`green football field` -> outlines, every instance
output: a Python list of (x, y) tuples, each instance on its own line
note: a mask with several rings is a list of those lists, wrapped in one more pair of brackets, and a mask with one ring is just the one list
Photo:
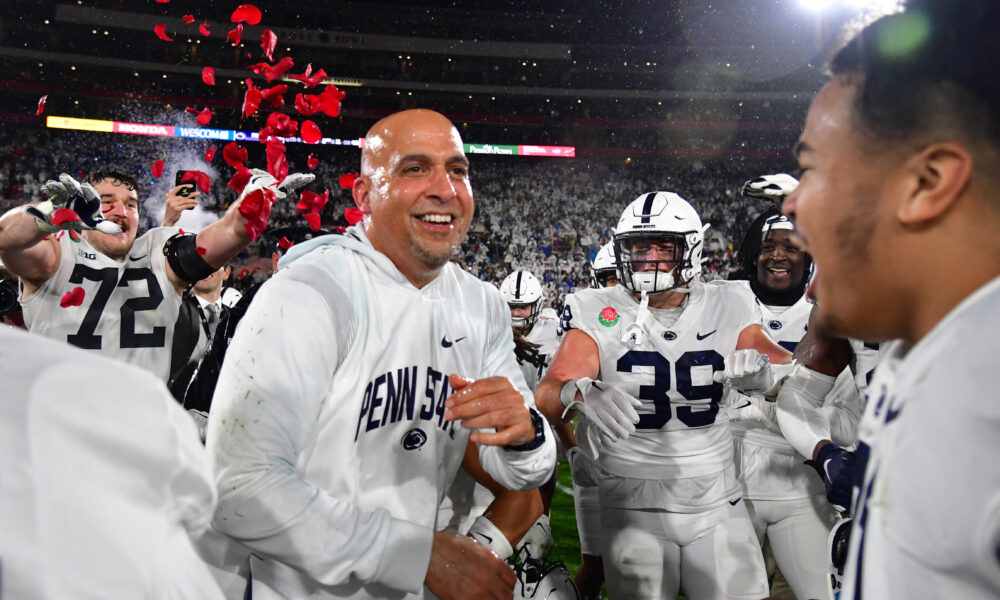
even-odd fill
[(550, 520), (553, 537), (556, 543), (549, 559), (562, 561), (571, 574), (575, 574), (581, 563), (579, 538), (577, 529), (572, 491), (572, 479), (568, 462), (560, 460), (558, 466), (558, 485), (553, 497), (550, 515)]

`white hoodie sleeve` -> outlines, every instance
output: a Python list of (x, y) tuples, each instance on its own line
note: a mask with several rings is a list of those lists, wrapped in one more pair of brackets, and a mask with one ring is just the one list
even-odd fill
[(333, 586), (353, 578), (409, 592), (419, 592), (424, 585), (434, 532), (409, 521), (395, 518), (385, 510), (369, 510), (333, 495), (305, 480), (295, 466), (314, 433), (315, 423), (353, 336), (355, 324), (349, 299), (337, 285), (316, 281), (306, 269), (288, 269), (263, 285), (237, 329), (218, 380), (209, 420), (207, 448), (215, 468), (219, 502), (213, 526), (258, 552), (303, 572), (316, 581)]

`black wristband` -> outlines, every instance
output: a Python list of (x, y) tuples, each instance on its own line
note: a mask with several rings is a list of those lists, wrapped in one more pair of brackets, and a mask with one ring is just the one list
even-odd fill
[(208, 264), (198, 252), (195, 234), (182, 234), (178, 233), (167, 240), (164, 246), (163, 251), (169, 265), (176, 275), (182, 280), (190, 283), (194, 283), (212, 274), (218, 269)]
[(506, 450), (515, 451), (528, 451), (533, 450), (541, 446), (545, 442), (545, 438), (544, 434), (545, 430), (543, 419), (539, 412), (533, 408), (529, 408), (529, 412), (535, 429), (535, 438), (530, 442), (519, 445), (509, 445), (505, 447)]

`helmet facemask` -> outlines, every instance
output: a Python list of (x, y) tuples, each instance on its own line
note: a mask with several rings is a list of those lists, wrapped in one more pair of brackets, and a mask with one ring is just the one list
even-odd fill
[(652, 294), (675, 290), (689, 284), (694, 277), (694, 272), (690, 258), (695, 252), (688, 250), (688, 236), (677, 233), (643, 232), (635, 232), (615, 236), (615, 250), (622, 277), (621, 283), (630, 291), (634, 293), (646, 292)]
[(521, 303), (515, 302), (508, 302), (508, 306), (512, 311), (517, 308), (530, 307), (530, 314), (525, 317), (519, 317), (511, 316), (512, 325), (514, 329), (523, 330), (529, 330), (536, 322), (541, 311), (540, 307), (541, 303), (539, 299), (538, 301)]

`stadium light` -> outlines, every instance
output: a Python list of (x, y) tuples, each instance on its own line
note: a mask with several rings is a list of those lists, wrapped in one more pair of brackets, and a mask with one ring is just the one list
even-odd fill
[(832, 0), (799, 0), (799, 3), (802, 7), (812, 11), (821, 11), (825, 10), (833, 3)]

